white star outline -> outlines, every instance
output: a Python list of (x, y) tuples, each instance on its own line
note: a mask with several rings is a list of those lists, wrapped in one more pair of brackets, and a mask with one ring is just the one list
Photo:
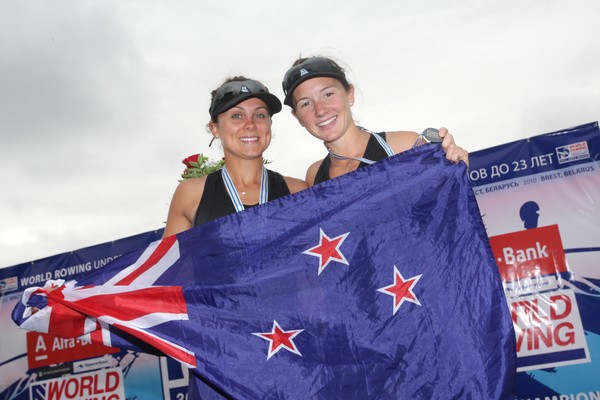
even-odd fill
[[(350, 265), (349, 264), (345, 256), (341, 251), (340, 248), (350, 232), (347, 232), (341, 235), (331, 238), (324, 232), (322, 228), (319, 228), (320, 232), (319, 245), (313, 247), (301, 253), (304, 254), (315, 256), (319, 258), (319, 264), (318, 275), (320, 275), (327, 266), (332, 260), (339, 262), (346, 265)], [(313, 250), (318, 249), (323, 246), (323, 237), (329, 242), (340, 239), (339, 243), (335, 247), (336, 252), (342, 257), (338, 257), (334, 255), (329, 256), (323, 265), (323, 255)]]
[[(422, 306), (418, 299), (413, 290), (414, 287), (418, 282), (422, 276), (422, 274), (406, 279), (403, 276), (399, 271), (395, 264), (394, 266), (394, 283), (390, 285), (377, 289), (377, 291), (391, 296), (393, 297), (393, 314), (394, 316), (402, 304), (406, 301), (413, 303), (417, 305)], [(403, 296), (399, 302), (396, 301), (397, 294), (391, 290), (397, 286), (399, 277), (402, 282), (412, 281), (409, 288), (408, 287), (408, 292), (412, 295), (413, 299)]]
[[(267, 356), (267, 361), (280, 350), (283, 348), (292, 353), (302, 356), (296, 345), (293, 340), (297, 335), (304, 331), (304, 329), (291, 330), (287, 331), (283, 330), (277, 322), (278, 321), (274, 320), (272, 330), (271, 332), (256, 333), (252, 333), (252, 334), (270, 342), (269, 345), (269, 350)], [(277, 348), (273, 349), (274, 341), (273, 339), (264, 335), (275, 335), (277, 328), (284, 333), (292, 333), (288, 338), (291, 344), (291, 348), (284, 344), (280, 344)]]

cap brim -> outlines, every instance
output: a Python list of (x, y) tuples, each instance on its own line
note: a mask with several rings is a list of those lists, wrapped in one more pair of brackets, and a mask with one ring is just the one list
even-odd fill
[(274, 94), (265, 92), (258, 93), (249, 93), (241, 94), (232, 99), (228, 102), (224, 103), (220, 108), (217, 113), (217, 115), (230, 109), (240, 103), (248, 99), (253, 98), (258, 98), (266, 103), (271, 115), (273, 115), (281, 111), (282, 105), (280, 101)]
[(287, 95), (284, 100), (284, 104), (285, 104), (293, 108), (293, 93), (296, 88), (301, 84), (307, 80), (314, 78), (321, 77), (328, 77), (333, 78), (343, 83), (346, 81), (341, 79), (344, 79), (339, 73), (326, 71), (321, 72), (314, 71), (316, 72), (311, 72), (301, 77), (296, 81), (294, 83), (292, 87), (288, 90)]

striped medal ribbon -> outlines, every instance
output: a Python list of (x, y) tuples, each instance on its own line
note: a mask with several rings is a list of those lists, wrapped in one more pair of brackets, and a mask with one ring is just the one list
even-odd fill
[[(227, 191), (237, 213), (245, 209), (243, 204), (240, 198), (233, 182), (227, 170), (226, 166), (223, 166), (221, 174)], [(263, 165), (262, 171), (260, 192), (259, 199), (259, 204), (265, 204), (268, 200), (268, 175), (265, 167)]]

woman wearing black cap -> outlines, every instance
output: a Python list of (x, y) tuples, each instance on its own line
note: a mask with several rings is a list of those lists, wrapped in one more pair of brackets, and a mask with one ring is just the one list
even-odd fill
[[(423, 142), (423, 137), (414, 132), (402, 131), (374, 133), (356, 125), (352, 115), (351, 108), (354, 102), (354, 87), (349, 83), (343, 70), (337, 63), (326, 57), (299, 58), (286, 73), (283, 82), (285, 97), (284, 103), (292, 108), (292, 113), (306, 130), (315, 137), (323, 141), (329, 152), (327, 157), (312, 164), (307, 171), (306, 180), (310, 186), (341, 175), (411, 148), (415, 145)], [(447, 158), (453, 162), (468, 161), (468, 152), (456, 145), (452, 136), (446, 128), (441, 128), (438, 133)]]
[(164, 236), (172, 235), (202, 224), (220, 217), (240, 211), (249, 206), (263, 203), (301, 190), (307, 187), (304, 181), (290, 177), (286, 177), (265, 168), (262, 156), (264, 151), (268, 148), (271, 138), (271, 116), (281, 110), (281, 103), (262, 83), (243, 77), (235, 77), (225, 81), (219, 88), (213, 91), (209, 111), (211, 119), (208, 125), (213, 137), (221, 140), (225, 158), (225, 165), (223, 169), (199, 178), (190, 178), (180, 183), (173, 196), (168, 215)]

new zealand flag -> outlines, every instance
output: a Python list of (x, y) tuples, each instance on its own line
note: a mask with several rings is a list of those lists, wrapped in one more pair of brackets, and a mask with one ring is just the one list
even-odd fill
[[(426, 145), (281, 199), (212, 222), (121, 257), (77, 282), (70, 282), (56, 290), (30, 289), (12, 314), (21, 327), (66, 336), (82, 336), (107, 345), (127, 347), (139, 341), (186, 364), (214, 388), (233, 397), (248, 399), (511, 399), (515, 366), (515, 335), (497, 269), (464, 164), (449, 164), (438, 145)], [(42, 309), (31, 317), (31, 305)]]

